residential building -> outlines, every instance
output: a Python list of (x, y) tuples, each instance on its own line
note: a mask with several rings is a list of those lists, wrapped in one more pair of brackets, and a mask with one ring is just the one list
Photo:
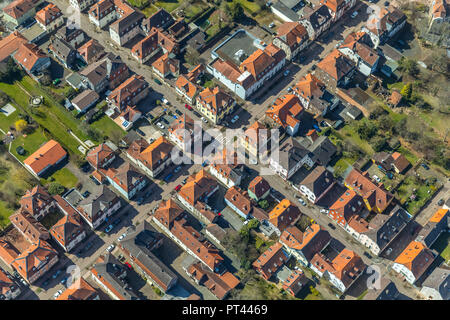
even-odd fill
[(218, 86), (217, 86), (212, 89), (210, 88), (206, 88), (199, 93), (197, 100), (196, 106), (199, 112), (214, 124), (219, 124), (227, 115), (232, 113), (236, 104), (235, 100)]
[(289, 259), (289, 255), (285, 252), (281, 243), (278, 242), (268, 248), (263, 254), (261, 254), (257, 260), (253, 262), (252, 266), (264, 279), (269, 280)]
[(292, 136), (296, 134), (301, 124), (301, 119), (303, 112), (303, 108), (298, 97), (292, 94), (287, 94), (276, 99), (273, 105), (270, 106), (266, 112), (266, 116), (270, 118), (274, 122), (278, 125), (284, 128), (289, 135)]
[(101, 300), (98, 291), (94, 288), (81, 276), (78, 281), (73, 283), (70, 287), (66, 288), (62, 293), (56, 300)]
[(337, 49), (335, 49), (330, 53), (322, 60), (317, 64), (317, 68), (314, 75), (321, 81), (333, 92), (335, 92), (337, 87), (341, 87), (345, 86), (349, 83), (353, 76), (355, 70), (355, 66), (353, 62), (349, 59)]
[[(229, 90), (233, 92), (242, 99), (246, 99), (261, 88), (266, 86), (269, 80), (277, 74), (285, 65), (286, 55), (283, 50), (272, 44), (266, 46), (262, 45), (261, 40), (257, 39), (242, 29), (240, 29), (214, 49), (211, 54), (213, 61), (208, 64), (207, 69), (211, 74), (226, 86)], [(241, 44), (247, 42), (245, 46)]]
[(200, 201), (197, 201), (197, 202), (194, 206), (193, 210), (191, 212), (200, 222), (206, 225), (217, 222), (218, 218), (219, 217), (217, 213), (215, 213), (211, 207), (205, 203)]
[(308, 132), (305, 137), (300, 141), (301, 145), (309, 151), (312, 155), (312, 161), (322, 166), (326, 166), (330, 163), (334, 156), (337, 152), (337, 147), (331, 142), (329, 138), (325, 135), (318, 136), (316, 131), (313, 129)]
[(299, 99), (302, 105), (306, 110), (311, 111), (315, 114), (318, 114), (323, 116), (334, 109), (339, 103), (339, 99), (329, 92), (326, 88), (325, 84), (322, 82), (315, 76), (309, 73), (300, 79), (298, 83), (293, 86), (293, 92)]
[(17, 284), (15, 284), (13, 280), (9, 278), (7, 273), (2, 269), (0, 267), (0, 300), (13, 300), (17, 298), (20, 294), (21, 290)]
[(209, 171), (211, 175), (215, 177), (223, 184), (228, 188), (239, 186), (244, 175), (244, 166), (237, 155), (236, 151), (228, 151), (229, 149), (224, 148), (216, 154), (216, 156), (212, 160), (209, 166)]
[(250, 214), (252, 213), (254, 207), (252, 202), (248, 196), (247, 192), (246, 192), (235, 186), (229, 188), (226, 193), (224, 199), (225, 203), (235, 212), (245, 219), (248, 219)]
[(82, 92), (74, 98), (71, 101), (72, 106), (77, 110), (82, 113), (86, 113), (85, 112), (96, 104), (100, 97), (96, 92), (90, 89), (87, 89)]
[(142, 174), (133, 167), (130, 163), (126, 162), (117, 168), (108, 168), (104, 174), (108, 180), (111, 185), (122, 195), (128, 200), (132, 199), (139, 191), (146, 187), (148, 183), (148, 179)]
[(50, 237), (48, 230), (29, 213), (23, 209), (19, 209), (18, 211), (9, 217), (10, 220), (14, 227), (24, 236), (27, 241), (31, 243), (35, 243), (41, 239), (44, 240), (48, 240)]
[(127, 273), (126, 269), (112, 254), (108, 253), (107, 254), (98, 258), (91, 270), (92, 277), (101, 288), (114, 300), (138, 300), (138, 298), (126, 281)]
[(149, 283), (159, 288), (161, 291), (166, 292), (176, 285), (178, 278), (175, 273), (158, 258), (153, 251), (159, 248), (163, 243), (163, 236), (155, 230), (147, 221), (142, 221), (144, 222), (135, 227), (133, 225), (132, 229), (120, 243), (120, 247), (138, 272), (144, 275)]
[(67, 153), (61, 146), (58, 142), (54, 140), (50, 140), (43, 145), (36, 151), (34, 153), (24, 160), (24, 165), (36, 176), (42, 176), (52, 167), (56, 166), (66, 159)]
[(8, 23), (12, 25), (12, 29), (22, 24), (29, 19), (34, 17), (36, 13), (36, 7), (43, 2), (41, 0), (15, 0), (10, 3), (3, 8), (3, 19)]
[(91, 7), (95, 2), (95, 0), (70, 0), (69, 2), (71, 6), (80, 11), (80, 12), (84, 12), (86, 9)]
[(57, 252), (46, 242), (43, 240), (39, 239), (33, 243), (12, 261), (11, 265), (20, 275), (24, 279), (30, 284), (34, 283), (51, 269), (59, 260)]
[(239, 137), (240, 145), (244, 147), (252, 160), (252, 156), (256, 162), (258, 157), (266, 152), (263, 149), (264, 146), (267, 146), (268, 141), (270, 138), (270, 131), (262, 124), (258, 121), (256, 121), (249, 127), (248, 127), (243, 136)]
[(38, 24), (45, 30), (49, 33), (53, 32), (55, 30), (59, 27), (64, 23), (64, 18), (62, 13), (60, 9), (55, 5), (50, 2), (47, 6), (37, 12), (35, 18)]
[(430, 0), (431, 4), (429, 8), (429, 23), (428, 32), (439, 34), (443, 31), (446, 25), (448, 28), (448, 23), (450, 20), (450, 9), (448, 0)]
[(54, 198), (56, 204), (58, 208), (65, 216), (62, 218), (53, 225), (50, 230), (50, 233), (53, 239), (67, 252), (69, 252), (86, 237), (86, 233), (83, 227), (81, 220), (80, 214), (65, 200), (59, 195), (55, 195)]
[(173, 142), (184, 154), (195, 154), (195, 145), (197, 144), (201, 146), (203, 139), (203, 131), (201, 126), (199, 123), (196, 125), (194, 120), (185, 112), (184, 114), (173, 121), (168, 129), (168, 136), (169, 140)]
[(171, 156), (173, 145), (162, 136), (149, 145), (144, 139), (140, 139), (133, 142), (128, 149), (126, 154), (128, 158), (148, 175), (153, 178), (159, 174), (172, 163)]
[(102, 29), (117, 19), (117, 13), (115, 8), (115, 4), (113, 0), (101, 0), (92, 6), (91, 6), (88, 12), (90, 22), (94, 24), (99, 28)]
[(205, 230), (205, 234), (211, 238), (218, 245), (223, 247), (223, 241), (225, 238), (226, 234), (227, 234), (225, 230), (218, 225), (214, 223), (211, 223), (206, 226)]
[(186, 78), (184, 75), (180, 75), (176, 81), (175, 86), (176, 93), (178, 94), (185, 99), (188, 103), (193, 104), (196, 100), (194, 99), (198, 96), (199, 90), (197, 86)]
[(149, 91), (149, 85), (145, 80), (143, 76), (137, 75), (133, 75), (120, 85), (113, 91), (109, 94), (106, 100), (111, 107), (119, 109), (120, 111), (124, 110), (128, 106), (133, 106), (146, 97)]
[(299, 192), (307, 198), (311, 203), (315, 204), (332, 188), (335, 183), (333, 175), (323, 166), (318, 166), (312, 170), (300, 184)]
[(420, 242), (429, 248), (430, 248), (440, 235), (444, 232), (448, 232), (450, 229), (450, 214), (448, 209), (442, 208), (436, 211), (436, 212), (429, 220), (419, 232), (417, 236), (416, 241)]
[(433, 252), (421, 243), (413, 240), (395, 260), (393, 266), (392, 264), (392, 269), (402, 275), (408, 283), (413, 284), (420, 278), (435, 260), (435, 256)]
[(133, 46), (131, 50), (132, 56), (142, 64), (146, 63), (146, 62), (156, 55), (162, 53), (163, 55), (168, 53), (169, 54), (177, 55), (180, 51), (180, 46), (177, 40), (171, 35), (165, 32), (160, 29), (153, 27), (144, 39), (141, 40)]
[(106, 54), (105, 49), (96, 39), (91, 39), (80, 47), (80, 48), (77, 49), (78, 53), (84, 61), (88, 65), (100, 60), (105, 54)]
[(49, 213), (55, 206), (54, 200), (44, 187), (37, 185), (31, 189), (26, 191), (25, 195), (23, 195), (19, 202), (22, 209), (28, 212), (37, 220), (39, 220)]
[(281, 176), (284, 180), (288, 180), (292, 176), (304, 165), (306, 165), (309, 167), (313, 167), (314, 163), (312, 159), (313, 159), (313, 155), (296, 140), (295, 141), (291, 136), (283, 141), (276, 151), (272, 151), (270, 158), (270, 168), (276, 173)]
[(343, 249), (343, 250), (334, 254), (332, 259), (323, 253), (318, 253), (311, 259), (311, 269), (321, 277), (323, 277), (331, 282), (340, 292), (344, 293), (356, 280), (363, 272), (365, 270), (366, 266), (360, 257), (354, 252), (348, 249)]
[(331, 237), (329, 233), (319, 225), (314, 223), (312, 224), (303, 232), (295, 226), (290, 226), (285, 229), (280, 236), (279, 241), (283, 246), (287, 253), (293, 257), (304, 266), (308, 267), (312, 258), (329, 244)]
[(288, 199), (284, 199), (279, 203), (275, 207), (269, 214), (269, 222), (278, 229), (280, 234), (288, 227), (295, 224), (300, 217), (301, 213), (298, 207)]
[(140, 34), (141, 30), (140, 26), (145, 16), (141, 12), (134, 10), (126, 4), (119, 0), (121, 3), (121, 7), (125, 7), (129, 8), (130, 12), (123, 10), (123, 11), (119, 8), (118, 12), (119, 19), (111, 24), (109, 28), (111, 38), (117, 45), (122, 46), (127, 43), (139, 34)]
[(390, 280), (380, 275), (380, 279), (375, 281), (380, 281), (380, 287), (373, 286), (372, 288), (368, 288), (368, 293), (364, 296), (363, 300), (399, 300), (400, 294), (395, 284)]
[(435, 270), (428, 276), (422, 284), (422, 288), (420, 292), (426, 299), (433, 300), (450, 300), (450, 270), (444, 266), (433, 269)]
[(15, 53), (13, 58), (27, 73), (35, 79), (41, 73), (49, 68), (51, 63), (50, 59), (39, 47), (34, 44), (30, 43), (26, 43), (21, 45)]
[(256, 201), (259, 201), (265, 199), (270, 193), (270, 189), (271, 189), (269, 184), (263, 177), (259, 176), (257, 176), (249, 183), (248, 188), (248, 196)]
[(295, 270), (293, 271), (288, 268), (285, 265), (282, 270), (283, 272), (278, 272), (277, 276), (281, 283), (282, 289), (286, 291), (290, 294), (295, 297), (304, 287), (310, 281), (301, 270)]
[(387, 172), (393, 170), (399, 174), (404, 174), (406, 170), (410, 166), (410, 162), (399, 152), (395, 152), (391, 154), (384, 152), (375, 153), (372, 157), (372, 160), (382, 171)]
[(52, 37), (50, 42), (49, 47), (54, 57), (63, 65), (67, 68), (71, 68), (74, 63), (77, 56), (77, 51), (68, 43), (64, 40), (57, 37)]
[(56, 33), (56, 36), (70, 44), (72, 47), (76, 48), (80, 46), (86, 39), (85, 34), (83, 30), (78, 28), (74, 25), (64, 25), (58, 29)]
[(379, 45), (384, 44), (387, 40), (391, 38), (399, 31), (403, 28), (406, 23), (407, 18), (405, 14), (400, 10), (391, 5), (387, 7), (380, 7), (380, 5), (378, 10), (374, 10), (372, 14), (367, 21), (367, 25), (362, 28), (362, 30), (368, 33), (374, 45), (375, 50)]
[(338, 21), (343, 15), (345, 13), (349, 10), (356, 4), (356, 0), (321, 0), (320, 4), (323, 4), (327, 6), (333, 18), (333, 21)]
[(321, 5), (316, 8), (305, 17), (299, 21), (306, 29), (308, 33), (310, 39), (313, 40), (317, 39), (320, 35), (330, 28), (331, 24), (333, 21), (333, 17), (330, 12), (327, 6)]
[(273, 3), (271, 2), (270, 8), (272, 12), (282, 20), (286, 22), (295, 22), (299, 21), (302, 15), (304, 14), (305, 2), (298, 0), (280, 0)]
[(158, 75), (162, 78), (166, 78), (170, 76), (173, 77), (178, 77), (180, 68), (180, 62), (177, 58), (176, 60), (175, 57), (172, 53), (166, 53), (160, 57), (154, 62), (152, 64), (152, 70)]
[(344, 184), (348, 188), (355, 191), (359, 195), (363, 197), (365, 205), (369, 211), (373, 211), (377, 213), (382, 213), (388, 206), (394, 198), (390, 192), (386, 191), (382, 184), (377, 184), (372, 181), (369, 176), (368, 172), (363, 173), (356, 169), (353, 169), (345, 178)]
[(287, 60), (291, 61), (303, 50), (310, 44), (309, 36), (307, 31), (305, 27), (299, 22), (286, 22), (279, 26), (277, 32), (277, 36), (273, 40), (273, 44), (281, 49), (285, 52)]
[(148, 18), (147, 18), (143, 20), (142, 24), (142, 28), (147, 35), (154, 28), (165, 30), (166, 29), (175, 22), (175, 21), (171, 15), (165, 9), (161, 8)]
[(115, 160), (116, 156), (115, 152), (105, 142), (95, 147), (87, 152), (86, 159), (92, 167), (94, 169), (98, 169), (102, 168), (104, 169), (108, 168), (111, 163)]
[(22, 44), (24, 44), (28, 43), (28, 41), (19, 31), (15, 31), (10, 34), (4, 38), (0, 39), (0, 64), (7, 63), (7, 62), (14, 54), (19, 48)]
[(332, 204), (329, 209), (328, 216), (338, 224), (338, 225), (347, 230), (350, 220), (354, 217), (359, 218), (361, 212), (364, 207), (363, 199), (353, 190), (346, 190), (345, 193), (340, 196), (339, 199)]
[(89, 197), (84, 199), (78, 204), (77, 209), (78, 211), (91, 228), (96, 229), (108, 218), (114, 214), (121, 206), (120, 198), (113, 192), (105, 186), (102, 186), (97, 189), (93, 191)]
[(199, 171), (199, 172), (188, 177), (186, 184), (180, 189), (177, 195), (178, 200), (187, 208), (193, 212), (195, 204), (199, 201), (206, 203), (211, 196), (219, 189), (219, 185), (215, 179), (203, 169)]

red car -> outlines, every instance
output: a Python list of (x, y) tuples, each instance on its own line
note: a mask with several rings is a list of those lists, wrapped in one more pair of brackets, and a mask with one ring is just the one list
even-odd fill
[(190, 105), (186, 104), (185, 103), (185, 107), (189, 110), (192, 110), (192, 107)]
[(181, 188), (182, 186), (181, 185), (177, 185), (175, 188), (176, 189), (174, 190), (178, 192)]
[(130, 270), (132, 270), (133, 269), (131, 265), (127, 262), (125, 262), (125, 266)]

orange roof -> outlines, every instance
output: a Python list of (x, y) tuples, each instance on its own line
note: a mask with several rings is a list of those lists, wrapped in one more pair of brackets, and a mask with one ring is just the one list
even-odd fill
[(389, 102), (395, 106), (397, 106), (401, 101), (403, 97), (402, 96), (398, 91), (394, 90), (391, 95), (389, 99)]
[(217, 181), (213, 178), (203, 169), (196, 174), (189, 176), (187, 181), (185, 185), (180, 189), (179, 194), (182, 197), (188, 202), (194, 206), (199, 198), (213, 191), (218, 185)]
[(32, 190), (27, 190), (25, 194), (20, 201), (21, 208), (24, 209), (33, 215), (33, 216), (39, 214), (42, 209), (50, 204), (54, 200), (43, 186), (38, 185), (31, 189)]
[(440, 208), (442, 209), (437, 210), (435, 214), (429, 219), (429, 222), (438, 223), (442, 220), (444, 216), (446, 216), (449, 210), (448, 209)]
[(300, 215), (301, 213), (298, 207), (291, 202), (291, 201), (287, 199), (283, 199), (269, 214), (269, 219), (272, 224), (277, 227), (280, 231), (284, 231), (286, 227), (294, 223)]
[(4, 12), (10, 16), (15, 19), (18, 19), (31, 10), (38, 4), (39, 0), (17, 0), (12, 2), (5, 7), (3, 9)]
[(288, 22), (281, 24), (277, 31), (277, 36), (285, 42), (289, 47), (294, 48), (301, 44), (303, 42), (309, 39), (308, 33), (306, 29), (303, 25), (298, 22)]
[(197, 93), (198, 89), (197, 89), (196, 85), (189, 81), (184, 75), (180, 75), (177, 80), (175, 85), (178, 88), (186, 94), (189, 98), (193, 98)]
[(82, 46), (77, 50), (79, 54), (83, 57), (85, 61), (89, 64), (99, 60), (105, 53), (104, 48), (104, 47), (100, 45), (98, 41), (94, 39), (91, 39)]
[(253, 267), (257, 269), (257, 270), (265, 279), (269, 279), (282, 265), (288, 261), (288, 257), (283, 250), (283, 246), (280, 242), (276, 242), (275, 244), (268, 248), (265, 252), (260, 255), (258, 259), (253, 262)]
[(45, 7), (37, 12), (35, 17), (38, 22), (45, 26), (49, 24), (62, 15), (61, 11), (57, 6), (52, 3), (50, 3)]
[(88, 152), (86, 156), (86, 160), (96, 168), (103, 165), (103, 162), (109, 157), (114, 154), (113, 150), (106, 144), (102, 143)]
[(280, 237), (280, 241), (285, 244), (294, 249), (298, 250), (302, 250), (314, 237), (321, 229), (320, 225), (316, 224), (313, 224), (307, 228), (305, 232), (301, 232), (297, 227), (289, 227), (284, 230)]
[(169, 57), (169, 53), (166, 53), (152, 63), (152, 67), (153, 67), (157, 70), (163, 75), (165, 75), (169, 72), (173, 73), (177, 73), (179, 69), (179, 61), (171, 58)]
[(24, 37), (23, 37), (21, 33), (17, 31), (14, 31), (14, 32), (10, 34), (6, 37), (0, 40), (0, 61), (3, 61), (10, 56), (12, 56), (14, 52), (16, 52), (21, 45), (26, 43), (29, 41)]
[(413, 261), (425, 248), (424, 244), (420, 242), (416, 241), (412, 241), (396, 259), (395, 262), (399, 264), (402, 264), (406, 266), (411, 270), (411, 265)]
[(200, 92), (198, 100), (204, 107), (208, 109), (214, 114), (221, 114), (222, 110), (234, 103), (234, 99), (232, 97), (222, 90), (217, 86), (213, 89), (207, 88)]
[(44, 169), (49, 166), (55, 165), (60, 160), (67, 156), (67, 153), (61, 146), (58, 142), (54, 140), (50, 140), (41, 147), (30, 156), (24, 160), (24, 164), (28, 165), (37, 175)]
[(122, 109), (126, 107), (125, 104), (130, 105), (132, 99), (148, 86), (148, 84), (145, 80), (143, 76), (139, 75), (133, 75), (130, 77), (113, 91), (112, 91), (108, 97), (108, 100), (112, 101), (118, 106)]
[(225, 199), (229, 201), (231, 203), (239, 210), (244, 214), (246, 215), (250, 214), (252, 207), (253, 207), (251, 201), (245, 193), (239, 188), (235, 186), (232, 186), (234, 187), (228, 189), (225, 195)]
[(270, 186), (268, 182), (262, 177), (261, 176), (257, 176), (250, 182), (248, 186), (248, 190), (252, 192), (254, 194), (259, 198), (265, 194), (269, 189), (270, 191)]
[(321, 2), (321, 4), (325, 4), (330, 10), (336, 13), (341, 6), (342, 4), (345, 0), (327, 0), (323, 1), (323, 0)]
[(335, 49), (330, 53), (321, 61), (317, 64), (317, 68), (321, 69), (329, 75), (336, 80), (339, 80), (350, 72), (354, 67), (353, 63), (341, 53), (338, 49)]
[(264, 51), (259, 49), (254, 52), (245, 60), (241, 64), (239, 68), (243, 71), (248, 71), (252, 74), (255, 79), (259, 80), (260, 76), (265, 69), (269, 68), (274, 62), (275, 64), (275, 59), (273, 58)]
[(45, 53), (37, 46), (35, 44), (29, 43), (25, 43), (21, 45), (20, 45), (17, 51), (14, 56), (14, 59), (28, 71), (30, 71), (37, 62), (39, 59), (47, 57)]
[(299, 99), (296, 95), (291, 94), (287, 94), (277, 99), (273, 105), (268, 108), (266, 115), (279, 124), (285, 128), (289, 126), (293, 128), (300, 122), (299, 118), (303, 112), (303, 108)]
[(155, 219), (159, 220), (160, 222), (170, 229), (174, 220), (183, 213), (183, 208), (182, 210), (179, 206), (173, 199), (169, 198), (168, 200), (164, 201), (161, 202), (158, 207), (154, 214)]
[(55, 300), (91, 300), (99, 296), (97, 290), (92, 287), (85, 279), (81, 277), (78, 282), (74, 282), (70, 287), (63, 291), (63, 293)]
[(309, 100), (313, 98), (313, 96), (319, 98), (322, 96), (325, 89), (325, 85), (316, 77), (309, 72), (307, 75), (301, 78), (297, 84), (293, 87), (293, 91), (299, 95)]

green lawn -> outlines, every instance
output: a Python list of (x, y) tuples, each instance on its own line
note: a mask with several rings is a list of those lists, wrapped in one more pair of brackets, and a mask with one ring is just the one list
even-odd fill
[[(11, 147), (11, 152), (22, 162), (34, 152), (43, 144), (49, 140), (45, 135), (42, 128), (38, 128), (31, 134), (24, 136), (20, 136), (13, 140)], [(23, 156), (17, 154), (16, 149), (18, 146), (22, 146), (26, 152)]]
[(1, 113), (0, 114), (0, 127), (3, 131), (8, 132), (10, 127), (13, 126), (14, 126), (15, 122), (19, 119), (19, 115), (20, 111), (15, 105), (11, 103), (16, 109), (14, 112), (7, 117), (5, 114)]
[(316, 296), (311, 293), (307, 295), (304, 299), (305, 300), (323, 300), (320, 296)]
[(431, 249), (433, 249), (440, 253), (440, 255), (448, 264), (450, 261), (450, 233), (446, 232), (445, 232), (440, 235), (436, 241), (432, 246)]
[(9, 216), (14, 213), (14, 210), (6, 207), (6, 206), (5, 202), (1, 201), (0, 202), (0, 228), (2, 229), (6, 227), (6, 226), (10, 224)]
[(173, 0), (169, 1), (157, 1), (154, 3), (156, 7), (161, 8), (163, 8), (170, 13), (180, 6), (181, 2), (181, 0)]
[[(67, 168), (64, 167), (51, 175), (51, 176), (56, 180), (54, 181), (59, 183), (68, 189), (75, 187), (78, 181), (77, 177)], [(42, 184), (46, 184), (50, 182), (50, 177), (46, 178), (48, 179), (42, 179), (41, 182)]]
[(343, 137), (345, 139), (349, 138), (355, 144), (365, 152), (366, 154), (371, 155), (375, 152), (374, 151), (368, 142), (360, 137), (357, 131), (357, 126), (359, 125), (360, 121), (364, 121), (364, 119), (357, 122), (353, 122), (348, 125), (346, 125), (339, 130), (339, 132)]
[(184, 10), (185, 16), (185, 18), (187, 22), (191, 22), (193, 17), (195, 17), (207, 9), (208, 7), (205, 3), (201, 2), (195, 2), (195, 3), (191, 5)]
[(113, 121), (112, 119), (105, 115), (103, 115), (100, 119), (90, 124), (91, 127), (96, 129), (103, 133), (104, 136), (106, 136), (110, 137), (113, 131), (120, 132), (120, 133), (122, 137), (126, 135), (126, 132)]
[[(436, 186), (427, 186), (426, 184), (416, 183), (415, 177), (409, 175), (397, 189), (396, 192), (397, 197), (403, 205), (407, 200), (407, 204), (405, 207), (406, 210), (413, 215), (417, 213), (420, 208), (430, 199), (436, 190)], [(416, 200), (410, 200), (410, 197), (413, 193), (413, 189), (416, 189), (415, 194), (416, 196)], [(430, 191), (430, 193), (427, 192)]]
[(148, 0), (127, 0), (127, 2), (131, 5), (135, 7), (140, 8), (144, 7), (148, 5), (150, 1)]
[(245, 10), (246, 11), (251, 14), (254, 13), (258, 12), (262, 9), (261, 8), (256, 2), (245, 0), (234, 0), (234, 2), (240, 3)]

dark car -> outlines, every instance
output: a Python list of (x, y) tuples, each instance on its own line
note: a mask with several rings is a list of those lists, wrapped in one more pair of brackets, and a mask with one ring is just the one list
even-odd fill
[(142, 197), (137, 200), (137, 204), (140, 205), (143, 203), (144, 199)]
[(136, 132), (141, 135), (144, 136), (146, 135), (142, 130), (138, 129), (136, 129)]
[(117, 218), (116, 220), (112, 222), (113, 227), (114, 226), (118, 226), (116, 225), (120, 224), (121, 220), (121, 218)]
[(45, 280), (42, 284), (42, 287), (46, 287), (49, 283), (49, 279)]
[(90, 194), (91, 193), (87, 190), (81, 195), (85, 198), (87, 198)]
[(175, 113), (176, 113), (181, 116), (184, 114), (179, 110), (177, 109), (176, 108)]
[(84, 173), (88, 173), (90, 170), (90, 165), (88, 164), (84, 164), (86, 165), (82, 166), (82, 170)]
[(22, 146), (18, 146), (16, 149), (16, 151), (19, 155), (23, 155), (25, 154), (25, 150)]
[(100, 182), (97, 180), (92, 176), (90, 176), (90, 178), (96, 185), (100, 185)]
[(162, 85), (161, 81), (157, 80), (159, 79), (154, 78), (154, 82), (158, 84), (158, 85)]
[(109, 225), (105, 228), (105, 233), (107, 233), (111, 232), (114, 227), (115, 226), (111, 224)]
[(169, 173), (164, 179), (164, 180), (166, 183), (170, 180), (173, 175), (173, 173)]
[(370, 259), (372, 259), (372, 257), (369, 253), (365, 252), (363, 253), (364, 255), (365, 256)]
[(333, 224), (329, 223), (328, 222), (328, 226), (332, 229), (335, 230), (336, 228)]
[(421, 165), (425, 170), (429, 170), (430, 169), (428, 165), (424, 163), (421, 163)]
[(444, 199), (441, 199), (436, 203), (440, 206), (442, 206), (444, 203), (445, 202)]

